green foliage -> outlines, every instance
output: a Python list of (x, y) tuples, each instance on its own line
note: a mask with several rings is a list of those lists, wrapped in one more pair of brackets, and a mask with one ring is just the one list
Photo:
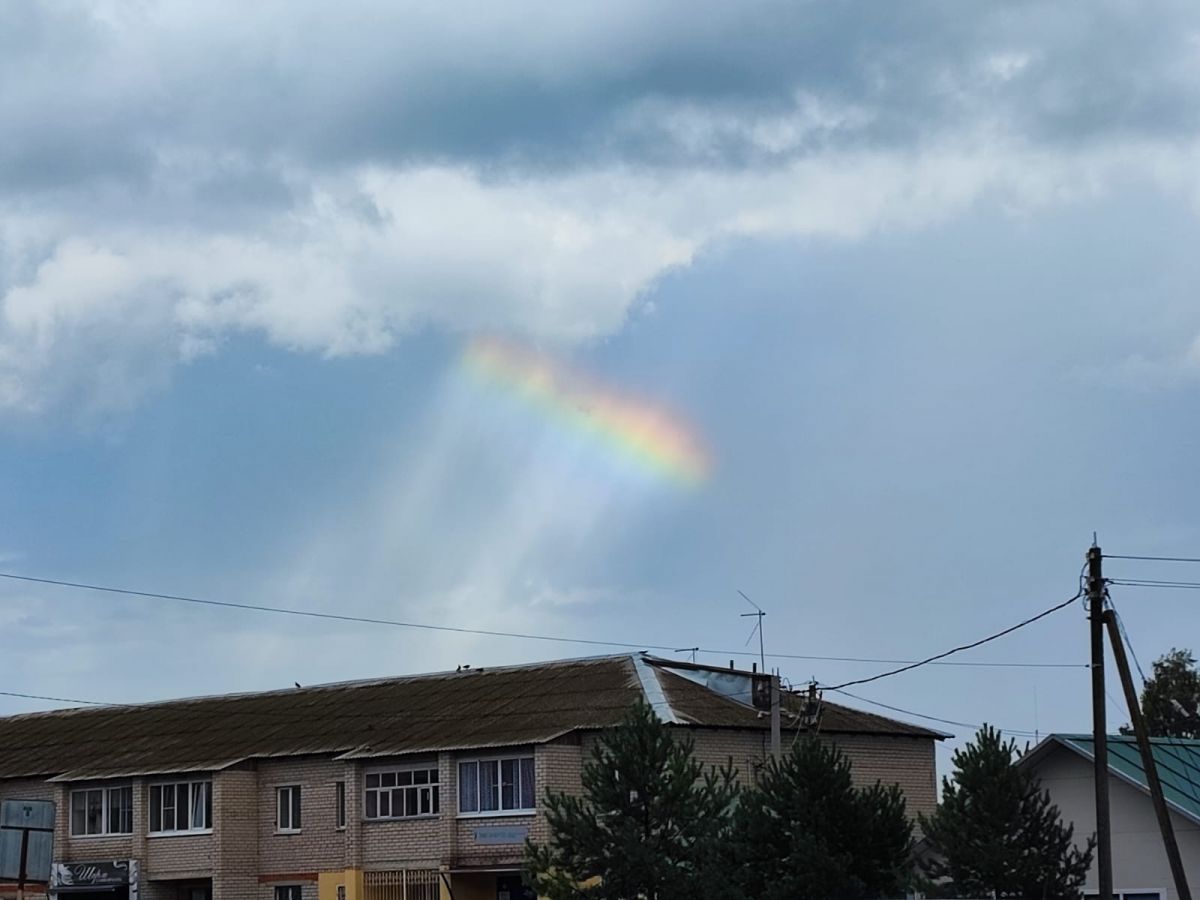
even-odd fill
[(545, 845), (526, 844), (526, 878), (541, 898), (561, 900), (724, 900), (728, 876), (722, 850), (737, 793), (732, 769), (706, 772), (692, 756), (692, 741), (678, 741), (647, 705), (641, 703), (631, 709), (623, 723), (605, 734), (582, 771), (583, 797), (547, 791), (544, 804), (552, 838)]
[[(1189, 649), (1173, 649), (1154, 662), (1152, 677), (1147, 680), (1141, 696), (1141, 705), (1148, 732), (1151, 736), (1195, 739), (1200, 738), (1200, 674), (1196, 667), (1196, 660)], [(1133, 733), (1128, 725), (1121, 728), (1123, 734)]]
[(836, 747), (811, 738), (796, 742), (782, 762), (770, 761), (762, 772), (757, 786), (745, 793), (735, 815), (731, 843), (735, 879), (740, 883), (740, 896), (766, 900), (805, 900), (809, 898), (860, 898), (902, 895), (909, 879), (912, 833), (902, 794), (896, 785), (856, 789), (852, 783), (850, 762)]
[(921, 865), (930, 879), (929, 892), (944, 891), (944, 896), (973, 897), (1078, 898), (1090, 866), (1095, 843), (1091, 837), (1082, 851), (1073, 844), (1073, 826), (1061, 823), (1059, 812), (1031, 773), (1016, 766), (1016, 742), (1004, 743), (998, 731), (985, 725), (970, 743), (953, 754), (954, 780), (944, 779), (942, 801), (933, 817), (920, 819), (928, 843), (928, 857)]

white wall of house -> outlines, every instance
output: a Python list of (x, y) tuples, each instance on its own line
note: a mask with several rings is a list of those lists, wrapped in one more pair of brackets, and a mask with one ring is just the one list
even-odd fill
[[(1168, 900), (1177, 900), (1166, 855), (1162, 845), (1150, 796), (1116, 776), (1110, 776), (1110, 813), (1112, 830), (1114, 887), (1118, 893), (1158, 889)], [(1096, 823), (1092, 763), (1067, 748), (1056, 747), (1037, 765), (1036, 772), (1065, 820), (1074, 823), (1076, 842), (1082, 844), (1094, 832)], [(1172, 811), (1172, 818), (1192, 893), (1200, 892), (1200, 826)], [(1096, 892), (1098, 888), (1094, 863), (1085, 891)]]

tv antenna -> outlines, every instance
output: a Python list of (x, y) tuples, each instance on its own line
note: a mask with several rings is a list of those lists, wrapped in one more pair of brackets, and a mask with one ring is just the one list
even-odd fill
[(758, 633), (760, 648), (760, 659), (761, 671), (766, 674), (764, 642), (763, 633), (763, 618), (766, 614), (764, 610), (751, 600), (742, 590), (738, 589), (737, 592), (744, 599), (755, 609), (755, 612), (740, 614), (740, 617), (755, 617), (757, 620), (755, 627), (747, 639), (746, 644), (747, 646), (753, 638), (756, 631)]
[(689, 648), (680, 648), (675, 650), (676, 653), (689, 653), (691, 656), (691, 661), (694, 665), (697, 661), (696, 657), (700, 647), (691, 647)]

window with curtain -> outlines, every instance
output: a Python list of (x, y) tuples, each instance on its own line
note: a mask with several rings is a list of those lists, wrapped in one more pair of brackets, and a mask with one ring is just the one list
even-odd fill
[(464, 760), (459, 763), (459, 812), (466, 814), (500, 814), (506, 812), (525, 812), (534, 810), (536, 793), (534, 757), (529, 756)]
[(212, 829), (212, 780), (198, 780), (156, 784), (149, 786), (149, 817), (151, 834), (161, 834), (194, 831), (207, 831)]
[(364, 815), (366, 819), (406, 818), (437, 815), (440, 811), (439, 784), (439, 773), (436, 766), (423, 766), (368, 771), (364, 779)]
[(132, 786), (109, 788), (95, 788), (71, 791), (71, 836), (84, 836), (132, 834)]

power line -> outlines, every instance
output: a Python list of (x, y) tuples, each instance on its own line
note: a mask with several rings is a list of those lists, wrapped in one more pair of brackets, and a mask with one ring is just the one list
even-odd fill
[(1191, 589), (1200, 589), (1200, 582), (1192, 582), (1144, 579), (1108, 579), (1109, 583), (1117, 585), (1135, 587), (1162, 588)]
[(235, 609), (355, 623), (500, 637), (626, 648), (641, 648), (675, 652), (671, 646), (542, 635), (382, 619), (316, 611), (235, 602), (143, 591), (0, 572), (0, 578), (152, 599), (159, 599), (214, 607)]
[[(902, 708), (871, 699), (837, 688), (827, 688), (840, 694), (862, 702), (895, 712), (938, 723), (977, 730), (983, 726), (978, 724), (953, 720), (929, 715)], [(1034, 731), (1002, 728), (997, 726), (1000, 731), (1010, 734), (1033, 737), (1038, 733)]]
[[(186, 603), (206, 606), (382, 626), (570, 644), (677, 652), (677, 644), (661, 645), (513, 632), (383, 619), (265, 605), (241, 603), (180, 595), (136, 590), (86, 583), (0, 572), (0, 578), (17, 581), (101, 592), (111, 594)], [(771, 658), (810, 661), (880, 664), (912, 664), (913, 660), (773, 653), (765, 655)], [(962, 667), (1075, 668), (1082, 664), (1009, 662), (957, 661), (937, 664)], [(722, 656), (755, 657), (761, 655), (745, 651), (708, 648), (694, 648), (699, 652)]]
[[(1161, 763), (1155, 763), (1161, 767), (1166, 768), (1177, 776), (1181, 773), (1191, 789), (1191, 800), (1200, 799), (1200, 790), (1191, 774), (1188, 760), (1181, 755), (1173, 753), (1171, 755), (1179, 764), (1179, 772), (1173, 767), (1165, 766)], [(1144, 685), (1146, 681), (1145, 675), (1137, 661), (1137, 655), (1119, 614), (1113, 605), (1113, 611), (1121, 638), (1134, 660)], [(1168, 746), (1173, 748), (1180, 747), (1176, 738), (1170, 735), (1165, 735)], [(1111, 597), (1108, 597), (1110, 606), (1112, 606)]]
[(1119, 632), (1133, 660), (1144, 687), (1148, 680), (1141, 665), (1131, 641), (1128, 635), (1123, 619), (1112, 600), (1110, 595), (1107, 599), (1112, 610), (1118, 626)]
[(1082, 594), (1082, 589), (1067, 600), (1003, 630), (976, 641), (953, 648), (920, 661), (862, 679), (853, 680), (828, 688), (835, 690), (850, 686), (872, 682), (930, 664), (956, 653), (977, 647), (997, 639), (1035, 622), (1075, 602)]
[(1114, 559), (1144, 561), (1172, 562), (1191, 563), (1200, 563), (1200, 558), (1180, 557), (1148, 556), (1126, 555), (1104, 554), (1104, 559)]
[(23, 699), (67, 703), (89, 706), (121, 706), (125, 704), (113, 704), (100, 701), (82, 700), (74, 698), (67, 698), (8, 691), (0, 691), (1, 696)]

